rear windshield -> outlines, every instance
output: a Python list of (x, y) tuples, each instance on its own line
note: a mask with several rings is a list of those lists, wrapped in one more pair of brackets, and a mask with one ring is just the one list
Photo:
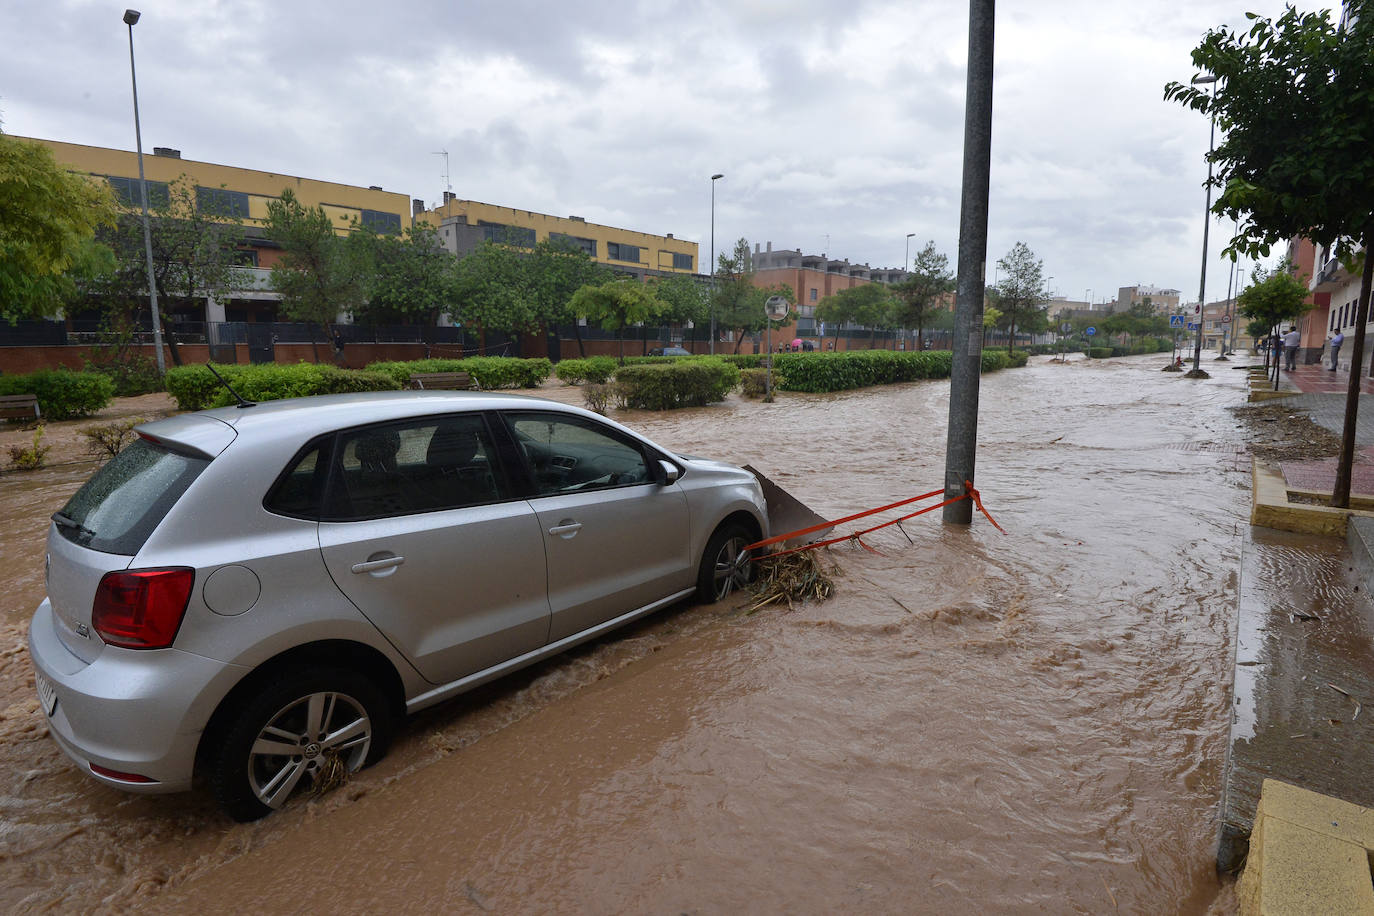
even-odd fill
[(136, 554), (170, 509), (208, 464), (208, 459), (185, 455), (141, 439), (125, 449), (96, 473), (53, 518), (61, 535), (75, 543), (102, 552), (129, 555)]

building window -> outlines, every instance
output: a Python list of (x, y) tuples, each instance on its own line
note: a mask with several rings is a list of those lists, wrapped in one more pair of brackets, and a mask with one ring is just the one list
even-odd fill
[(673, 259), (672, 265), (674, 269), (687, 270), (689, 271), (693, 269), (693, 259), (692, 255), (688, 254), (673, 253), (672, 257)]
[(556, 233), (550, 232), (549, 237), (551, 241), (557, 241), (566, 243), (582, 251), (594, 259), (597, 255), (597, 241), (593, 239), (572, 236), (564, 233)]
[[(107, 176), (107, 180), (119, 201), (127, 207), (141, 207), (141, 197), (138, 179)], [(153, 209), (166, 209), (170, 202), (169, 185), (165, 182), (147, 180), (148, 206)]]
[(607, 242), (607, 256), (609, 260), (613, 260), (636, 263), (640, 263), (640, 247), (619, 243)]
[(233, 262), (236, 266), (256, 268), (258, 265), (258, 252), (253, 249), (236, 249), (232, 255)]
[(809, 301), (813, 302), (817, 301), (817, 294), (818, 292), (816, 288), (809, 288)]
[(481, 221), (479, 224), (482, 230), (484, 241), (499, 243), (515, 247), (532, 248), (536, 245), (536, 233), (534, 229)]
[(361, 225), (380, 234), (401, 234), (401, 219), (399, 214), (363, 209), (361, 213), (360, 221)]
[(249, 217), (249, 202), (247, 193), (220, 188), (196, 187), (196, 205), (198, 213), (209, 215), (245, 219)]

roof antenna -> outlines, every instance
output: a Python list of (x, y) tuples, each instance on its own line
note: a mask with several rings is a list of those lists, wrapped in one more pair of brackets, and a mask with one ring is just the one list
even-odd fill
[(238, 402), (237, 407), (241, 409), (249, 407), (256, 406), (256, 402), (247, 400), (231, 387), (227, 381), (214, 367), (212, 363), (208, 362), (205, 365), (216, 378), (235, 398)]

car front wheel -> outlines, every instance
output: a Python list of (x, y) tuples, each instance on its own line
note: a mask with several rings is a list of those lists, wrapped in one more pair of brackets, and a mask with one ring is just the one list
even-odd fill
[(697, 593), (698, 600), (709, 603), (721, 600), (732, 592), (745, 586), (752, 580), (753, 569), (751, 553), (744, 548), (754, 540), (744, 526), (737, 523), (730, 523), (721, 527), (714, 533), (705, 550), (699, 570)]
[(313, 668), (280, 674), (244, 705), (227, 727), (211, 762), (211, 785), (218, 802), (229, 815), (239, 821), (255, 820), (281, 807), (300, 790), (322, 790), (383, 757), (390, 734), (390, 711), (382, 694), (369, 679), (356, 672), (329, 668)]

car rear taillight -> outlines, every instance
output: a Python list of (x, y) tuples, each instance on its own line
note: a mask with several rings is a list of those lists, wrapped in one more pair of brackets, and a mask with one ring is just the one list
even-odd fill
[(188, 604), (194, 580), (193, 568), (174, 568), (111, 572), (104, 575), (97, 588), (92, 614), (92, 626), (107, 644), (134, 649), (164, 648), (171, 645), (176, 635)]

